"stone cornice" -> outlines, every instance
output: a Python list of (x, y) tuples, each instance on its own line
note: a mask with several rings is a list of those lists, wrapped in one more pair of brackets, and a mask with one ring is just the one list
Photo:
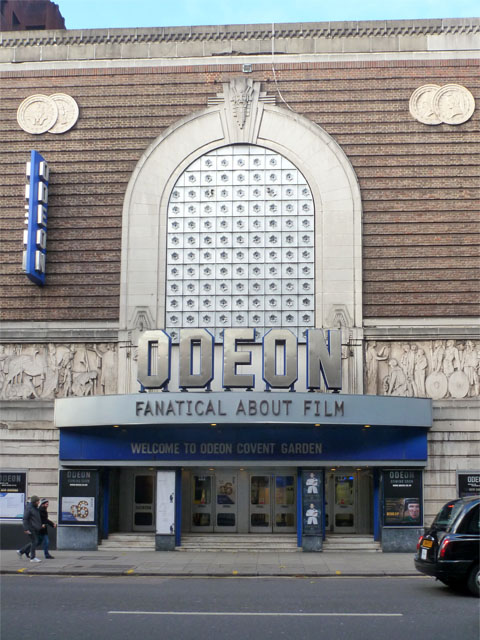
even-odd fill
[(205, 26), (120, 29), (65, 30), (54, 30), (7, 32), (0, 33), (0, 47), (14, 47), (48, 45), (70, 45), (175, 42), (224, 41), (247, 40), (264, 40), (272, 38), (272, 26), (274, 30), (275, 39), (348, 38), (441, 35), (459, 34), (470, 35), (480, 32), (480, 18), (463, 18), (457, 19), (405, 20), (379, 21), (291, 23)]

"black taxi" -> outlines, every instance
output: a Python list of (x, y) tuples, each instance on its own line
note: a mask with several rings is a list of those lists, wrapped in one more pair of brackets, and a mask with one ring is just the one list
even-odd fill
[(467, 587), (472, 594), (479, 596), (479, 552), (480, 544), (479, 521), (480, 496), (471, 496), (448, 501), (442, 508), (435, 518), (432, 524), (420, 538), (417, 544), (417, 552), (414, 560), (416, 569), (422, 573), (435, 577), (445, 584), (455, 588), (462, 587)]

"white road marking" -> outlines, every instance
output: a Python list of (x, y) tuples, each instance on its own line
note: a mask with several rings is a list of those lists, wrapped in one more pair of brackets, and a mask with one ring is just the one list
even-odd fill
[(256, 612), (190, 612), (186, 611), (182, 612), (168, 611), (109, 611), (108, 614), (137, 615), (152, 615), (175, 616), (255, 616), (296, 617), (402, 617), (403, 613), (339, 613), (327, 612), (323, 613), (319, 612), (310, 613), (308, 612)]

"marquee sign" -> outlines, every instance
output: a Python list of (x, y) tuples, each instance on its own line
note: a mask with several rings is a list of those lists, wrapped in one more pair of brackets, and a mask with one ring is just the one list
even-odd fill
[(251, 393), (247, 391), (217, 392), (203, 392), (168, 393), (160, 392), (99, 396), (60, 398), (55, 400), (55, 425), (60, 428), (71, 427), (97, 427), (105, 425), (137, 426), (146, 425), (165, 426), (169, 425), (182, 426), (206, 424), (236, 425), (243, 428), (260, 424), (283, 425), (355, 425), (417, 427), (431, 427), (432, 421), (431, 399), (356, 395), (266, 391)]
[(25, 215), (25, 222), (27, 226), (24, 232), (23, 270), (31, 281), (40, 286), (45, 285), (46, 261), (48, 193), (49, 170), (48, 164), (37, 151), (32, 150), (30, 160), (27, 164), (26, 173), (29, 182), (26, 186), (25, 196), (27, 213)]
[[(264, 335), (262, 342), (262, 375), (267, 391), (271, 388), (292, 390), (298, 378), (298, 342), (296, 336), (288, 329), (272, 329)], [(179, 386), (183, 389), (209, 388), (214, 375), (214, 336), (206, 329), (180, 329), (179, 360)], [(320, 329), (307, 330), (307, 389), (320, 390), (322, 374), (327, 389), (339, 391), (342, 387), (341, 356), (341, 330), (324, 331)], [(138, 342), (138, 380), (144, 389), (166, 388), (171, 376), (171, 338), (164, 330), (144, 331)], [(252, 351), (248, 350), (248, 345), (255, 343), (255, 330), (250, 328), (229, 328), (224, 330), (223, 345), (223, 368), (222, 384), (225, 389), (243, 388), (252, 389), (255, 385), (255, 375), (241, 372), (242, 365), (252, 365)]]

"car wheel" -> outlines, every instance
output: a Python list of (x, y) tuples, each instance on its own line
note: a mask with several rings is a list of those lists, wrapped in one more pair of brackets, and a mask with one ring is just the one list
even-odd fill
[(480, 597), (480, 572), (478, 564), (477, 566), (474, 566), (470, 572), (467, 583), (469, 591), (475, 596)]

